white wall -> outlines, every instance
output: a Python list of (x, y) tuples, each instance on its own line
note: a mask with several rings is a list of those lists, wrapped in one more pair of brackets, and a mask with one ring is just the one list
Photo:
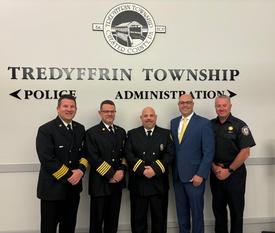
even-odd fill
[[(117, 52), (108, 45), (101, 31), (92, 31), (92, 23), (102, 23), (108, 11), (124, 1), (74, 0), (47, 1), (43, 0), (0, 0), (0, 93), (1, 105), (0, 136), (0, 182), (1, 186), (0, 211), (0, 232), (36, 232), (39, 228), (39, 201), (36, 197), (37, 167), (38, 161), (35, 149), (35, 139), (38, 126), (56, 116), (56, 100), (24, 98), (25, 91), (48, 90), (76, 90), (78, 109), (76, 120), (81, 122), (88, 128), (100, 121), (97, 112), (99, 104), (103, 99), (114, 99), (119, 91), (140, 91), (144, 90), (155, 91), (159, 90), (166, 91), (178, 90), (193, 91), (232, 91), (237, 94), (232, 100), (234, 114), (247, 122), (258, 145), (251, 150), (251, 158), (248, 162), (248, 172), (245, 217), (245, 224), (266, 223), (265, 229), (272, 227), (275, 217), (275, 168), (274, 164), (275, 150), (275, 141), (273, 120), (275, 111), (274, 107), (275, 39), (275, 1), (247, 0), (232, 1), (220, 0), (191, 1), (185, 0), (160, 1), (146, 0), (137, 0), (133, 2), (147, 9), (155, 20), (155, 24), (166, 26), (166, 33), (157, 33), (150, 47), (142, 53), (134, 55), (125, 55)], [(62, 68), (66, 67), (91, 68), (106, 68), (131, 69), (131, 80), (118, 81), (77, 79), (75, 74), (71, 80), (60, 79), (56, 80), (22, 80), (22, 68), (17, 75), (17, 79), (12, 79), (12, 74), (8, 67), (47, 67), (55, 67)], [(169, 128), (169, 120), (178, 114), (177, 99), (164, 99), (143, 100), (137, 99), (123, 100), (119, 99), (115, 100), (117, 107), (116, 123), (128, 130), (139, 125), (139, 115), (143, 107), (150, 105), (156, 109), (158, 116), (158, 125)], [(151, 77), (151, 81), (145, 81), (144, 68), (159, 69), (232, 69), (241, 72), (233, 81), (187, 81), (185, 76), (182, 81), (173, 81), (169, 75), (165, 81), (158, 81)], [(85, 185), (79, 210), (78, 229), (88, 228), (89, 208), (89, 201)], [(215, 117), (213, 98), (195, 99), (195, 112), (210, 118)], [(120, 220), (120, 227), (127, 230), (129, 226), (129, 202), (128, 193), (125, 189)], [(207, 188), (206, 197), (205, 219), (211, 229), (213, 222), (211, 207), (211, 195)], [(171, 190), (168, 222), (173, 230), (176, 223), (176, 218), (173, 194)], [(21, 100), (8, 95), (18, 89)]]

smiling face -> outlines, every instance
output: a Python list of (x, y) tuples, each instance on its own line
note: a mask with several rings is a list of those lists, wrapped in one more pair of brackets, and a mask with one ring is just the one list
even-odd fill
[(157, 118), (157, 114), (156, 116), (154, 109), (150, 107), (147, 107), (143, 109), (142, 114), (140, 117), (142, 124), (147, 130), (149, 130), (155, 127)]
[(178, 105), (179, 109), (180, 113), (181, 111), (182, 116), (187, 117), (193, 112), (193, 110), (194, 104), (193, 99), (191, 95), (181, 95), (179, 99)]
[(218, 116), (220, 120), (224, 121), (225, 120), (226, 120), (229, 115), (230, 114), (232, 105), (230, 101), (230, 98), (225, 96), (220, 96), (215, 99), (215, 109)]
[(73, 119), (76, 113), (77, 108), (76, 106), (76, 102), (74, 100), (70, 99), (69, 99), (63, 98), (65, 99), (62, 99), (57, 107), (57, 111), (60, 118), (64, 121), (68, 123), (70, 123)]

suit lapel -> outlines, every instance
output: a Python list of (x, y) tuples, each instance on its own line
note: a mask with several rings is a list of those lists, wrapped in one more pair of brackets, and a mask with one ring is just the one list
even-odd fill
[[(142, 126), (138, 128), (138, 131), (139, 137), (141, 141), (140, 140), (140, 144), (145, 146), (145, 149), (147, 149), (149, 142), (149, 140), (147, 136), (143, 126)], [(150, 140), (151, 140), (153, 136), (151, 136)]]
[(102, 133), (105, 143), (109, 144), (111, 147), (115, 147), (117, 143), (117, 135), (116, 128), (114, 125), (115, 131), (115, 135), (111, 135), (111, 132), (107, 128), (103, 122), (101, 121), (99, 125), (101, 133)]
[(140, 134), (142, 134), (141, 136), (142, 140), (143, 140), (141, 144), (145, 145), (145, 151), (151, 151), (153, 147), (152, 146), (156, 144), (154, 143), (158, 143), (158, 138), (159, 130), (158, 126), (155, 126), (154, 130), (150, 138), (147, 137), (149, 136), (147, 136), (145, 131), (143, 127), (140, 128)]
[(183, 134), (183, 138), (181, 142), (181, 143), (185, 143), (184, 142), (192, 132), (192, 130), (195, 125), (195, 120), (196, 116), (195, 113), (194, 113), (189, 122), (185, 131), (184, 136)]
[(143, 140), (144, 149), (146, 152), (150, 152), (152, 149), (153, 141), (156, 137), (156, 127), (154, 130), (151, 136), (150, 137), (149, 139), (144, 129), (144, 127), (141, 127), (142, 138)]
[(154, 129), (153, 133), (150, 139), (151, 140), (150, 143), (152, 146), (158, 138), (159, 130), (157, 124)]
[(72, 136), (68, 131), (68, 130), (63, 123), (59, 117), (57, 117), (56, 120), (56, 126), (59, 132), (63, 135), (68, 138), (72, 138)]
[(109, 131), (106, 127), (104, 123), (102, 122), (100, 122), (99, 126), (101, 134), (105, 137), (108, 137), (110, 132)]
[(143, 127), (139, 127), (139, 133), (141, 136), (142, 140), (146, 141), (144, 140), (147, 139), (147, 136)]
[[(72, 122), (73, 128), (73, 134), (74, 140), (76, 143), (79, 139), (80, 141), (81, 130), (79, 129), (81, 129), (74, 121)], [(82, 138), (81, 139), (82, 141)]]

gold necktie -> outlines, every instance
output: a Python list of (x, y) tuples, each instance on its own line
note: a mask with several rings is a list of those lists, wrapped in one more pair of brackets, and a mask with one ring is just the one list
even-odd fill
[(181, 143), (184, 133), (187, 127), (187, 118), (182, 118), (182, 125), (181, 130), (178, 136), (179, 142), (180, 143)]

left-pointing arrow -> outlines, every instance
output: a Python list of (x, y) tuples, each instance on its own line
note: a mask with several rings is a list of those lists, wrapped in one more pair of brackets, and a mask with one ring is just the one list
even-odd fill
[(21, 99), (18, 95), (18, 93), (22, 90), (20, 89), (16, 91), (15, 91), (9, 94), (12, 96), (16, 98), (21, 100)]

